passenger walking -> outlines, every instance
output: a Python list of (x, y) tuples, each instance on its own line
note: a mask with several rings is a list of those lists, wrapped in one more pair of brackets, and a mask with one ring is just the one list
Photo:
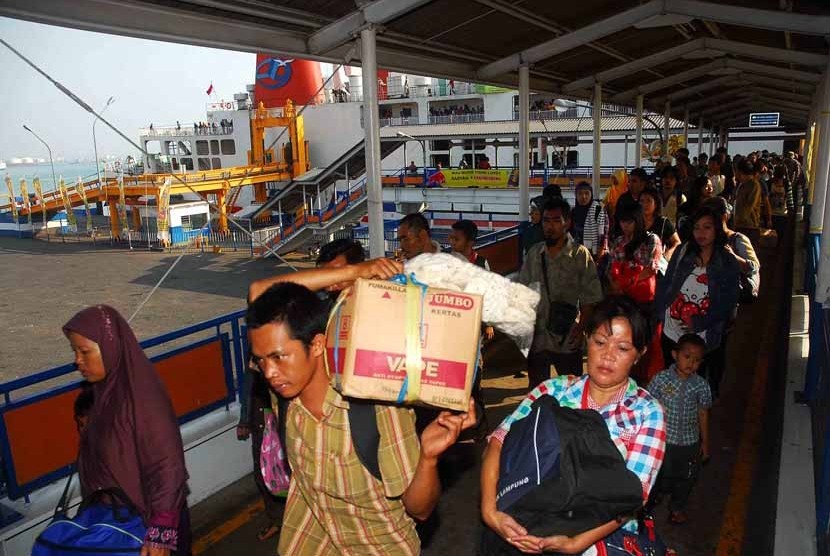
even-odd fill
[(521, 223), (519, 227), (519, 233), (523, 260), (530, 248), (544, 240), (544, 233), (541, 221), (542, 217), (542, 211), (543, 199), (541, 196), (537, 199), (531, 200), (529, 213), (530, 221)]
[(75, 362), (82, 376), (91, 386), (94, 402), (81, 437), (78, 465), (82, 494), (86, 498), (97, 490), (116, 488), (121, 490), (144, 519), (147, 529), (142, 556), (189, 555), (191, 543), (189, 517), (186, 500), (188, 475), (185, 467), (182, 440), (173, 407), (161, 379), (139, 345), (129, 325), (115, 309), (104, 304), (82, 310), (64, 325), (63, 330), (75, 355)]
[(600, 201), (593, 198), (593, 191), (591, 185), (584, 181), (576, 185), (576, 203), (572, 212), (572, 223), (570, 232), (576, 243), (583, 245), (589, 250), (596, 260), (600, 259), (608, 250), (609, 221), (607, 213)]
[(736, 176), (738, 184), (735, 196), (734, 219), (734, 225), (736, 229), (745, 228), (752, 228), (756, 229), (760, 227), (762, 193), (760, 184), (756, 178), (755, 166), (749, 160), (743, 159), (736, 166)]
[(474, 248), (475, 242), (478, 235), (478, 228), (475, 223), (469, 220), (460, 220), (453, 223), (449, 237), (449, 241), (453, 253), (457, 253), (463, 256), (465, 260), (487, 270), (490, 270), (489, 263), (485, 257), (477, 252)]
[(678, 221), (678, 208), (686, 202), (686, 197), (677, 187), (677, 172), (673, 167), (669, 166), (662, 170), (660, 187), (662, 203), (662, 215), (669, 219), (669, 220), (675, 227)]
[(643, 218), (645, 227), (647, 231), (654, 234), (660, 239), (662, 247), (662, 259), (660, 263), (659, 274), (664, 274), (667, 266), (667, 262), (671, 257), (676, 247), (680, 245), (680, 239), (675, 227), (671, 220), (662, 214), (662, 197), (658, 191), (652, 187), (647, 187), (640, 196), (640, 204), (643, 210)]
[(422, 253), (437, 253), (441, 252), (441, 245), (436, 241), (431, 238), (431, 232), (429, 221), (420, 213), (410, 213), (399, 222), (397, 235), (398, 237), (402, 257), (407, 260), (411, 259)]
[(545, 240), (530, 248), (518, 277), (518, 282), (526, 285), (540, 283), (541, 299), (538, 305), (534, 336), (528, 357), (529, 385), (531, 389), (550, 377), (550, 365), (554, 366), (558, 374), (571, 374), (580, 375), (582, 371), (583, 331), (593, 306), (602, 299), (602, 290), (592, 256), (585, 246), (576, 244), (568, 233), (571, 223), (571, 209), (566, 200), (559, 198), (551, 198), (546, 201), (542, 214), (542, 224)]
[[(618, 211), (624, 207), (637, 205), (642, 191), (649, 185), (649, 180), (647, 172), (642, 168), (636, 168), (629, 174), (629, 186), (628, 191), (622, 194), (617, 202), (616, 210)], [(612, 237), (616, 237), (621, 233), (619, 227), (619, 221), (615, 211), (614, 222)]]
[(776, 231), (779, 241), (782, 241), (787, 227), (788, 216), (795, 208), (791, 183), (787, 176), (786, 168), (782, 165), (775, 168), (770, 185), (770, 193), (769, 197), (771, 208), (771, 215), (773, 227)]
[(695, 179), (691, 187), (689, 194), (689, 200), (678, 209), (678, 225), (677, 225), (679, 236), (682, 241), (687, 241), (691, 239), (692, 233), (692, 218), (705, 200), (714, 197), (714, 188), (710, 179), (708, 176), (702, 176)]
[[(327, 312), (325, 303), (309, 289), (296, 283), (278, 283), (252, 299), (246, 318), (252, 359), (275, 393), (291, 400), (287, 409), (285, 446), (292, 473), (278, 549), (280, 555), (302, 556), (312, 554), (322, 556), (376, 554), (413, 555), (420, 553), (420, 544), (413, 519), (426, 520), (437, 503), (441, 489), (437, 468), (438, 457), (457, 440), (460, 432), (475, 423), (475, 412), (456, 414), (444, 411), (417, 437), (414, 412), (409, 408), (380, 404), (374, 406), (379, 438), (376, 458), (382, 478), (376, 478), (365, 468), (352, 443), (348, 418), (350, 403), (331, 386), (325, 365)], [(401, 264), (386, 258), (340, 268), (324, 268), (299, 272), (290, 276), (298, 282), (313, 283), (316, 290), (359, 278), (388, 278), (402, 271)]]
[(618, 200), (622, 195), (628, 191), (629, 184), (628, 181), (628, 173), (624, 170), (615, 170), (611, 177), (611, 185), (606, 193), (604, 200), (604, 205), (608, 214), (610, 219), (613, 221), (614, 214)]
[(666, 443), (665, 458), (655, 486), (649, 499), (649, 511), (659, 504), (662, 495), (669, 495), (670, 521), (677, 525), (687, 522), (686, 508), (689, 497), (697, 478), (700, 465), (709, 459), (709, 409), (712, 404), (711, 390), (705, 379), (698, 375), (697, 371), (703, 361), (706, 349), (706, 342), (695, 334), (685, 334), (679, 338), (676, 350), (672, 353), (675, 361), (669, 368), (659, 373), (648, 385), (647, 390), (664, 407), (666, 426)]
[(725, 346), (723, 339), (738, 303), (740, 270), (737, 260), (727, 249), (728, 236), (720, 214), (708, 207), (701, 207), (692, 220), (693, 239), (681, 246), (679, 252), (672, 257), (665, 278), (658, 282), (655, 300), (655, 318), (663, 324), (662, 349), (666, 365), (675, 362), (671, 352), (676, 351), (678, 339), (686, 333), (696, 333), (706, 341), (707, 350), (702, 375), (708, 379), (713, 395), (718, 397), (720, 381), (725, 363)]
[(502, 445), (512, 425), (528, 416), (534, 401), (544, 396), (553, 396), (560, 406), (576, 409), (594, 409), (604, 418), (611, 438), (624, 459), (626, 467), (640, 480), (644, 502), (648, 499), (664, 457), (666, 426), (662, 407), (648, 392), (638, 386), (629, 376), (633, 367), (645, 351), (650, 335), (649, 321), (632, 300), (619, 296), (605, 299), (595, 307), (585, 326), (588, 337), (587, 369), (585, 376), (561, 376), (544, 381), (531, 391), (514, 412), (506, 418), (491, 436), (483, 458), (481, 477), (481, 515), (485, 524), (516, 549), (529, 553), (551, 552), (569, 554), (581, 554), (596, 543), (598, 554), (618, 555), (629, 554), (616, 547), (633, 546), (645, 551), (638, 538), (639, 529), (637, 519), (622, 522), (615, 519), (593, 529), (574, 536), (555, 535), (542, 538), (529, 534), (527, 529), (506, 513), (498, 511), (496, 501)]
[(739, 266), (741, 274), (741, 284), (739, 298), (739, 303), (744, 304), (752, 301), (759, 296), (761, 274), (760, 273), (761, 263), (748, 236), (744, 234), (731, 229), (728, 224), (731, 217), (731, 206), (721, 196), (705, 201), (704, 206), (712, 208), (722, 219), (728, 239), (726, 247), (727, 252), (734, 257)]

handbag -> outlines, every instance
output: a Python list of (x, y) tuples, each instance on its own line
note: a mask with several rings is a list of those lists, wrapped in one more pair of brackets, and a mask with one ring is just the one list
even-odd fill
[(546, 256), (544, 249), (541, 254), (541, 259), (543, 274), (549, 305), (548, 317), (546, 323), (546, 329), (551, 335), (561, 337), (560, 345), (564, 342), (571, 330), (578, 315), (578, 310), (577, 306), (569, 303), (558, 301), (551, 301), (552, 297), (549, 286)]
[(263, 410), (265, 420), (264, 425), (262, 442), (260, 450), (260, 471), (267, 489), (273, 494), (281, 494), (288, 490), (290, 479), (290, 474), (285, 452), (280, 439), (277, 418), (271, 410)]
[(638, 533), (634, 534), (620, 528), (610, 535), (594, 545), (596, 556), (674, 556), (678, 554), (672, 549), (667, 547), (655, 530), (653, 518), (649, 516), (645, 516), (640, 520)]
[(88, 556), (104, 554), (112, 556), (134, 556), (141, 553), (147, 529), (142, 517), (122, 490), (118, 488), (103, 489), (96, 491), (88, 498), (83, 501), (75, 517), (69, 519), (67, 512), (69, 488), (75, 473), (69, 477), (52, 520), (36, 539), (30, 556)]
[(652, 275), (645, 279), (641, 280), (639, 276), (645, 268), (641, 265), (637, 264), (630, 264), (626, 261), (622, 261), (614, 260), (611, 264), (609, 272), (609, 279), (615, 282), (623, 293), (639, 303), (649, 303), (653, 301), (656, 293), (656, 276)]
[[(752, 304), (759, 296), (758, 288), (744, 271), (739, 273), (739, 305), (745, 305)], [(730, 247), (737, 253), (737, 234), (733, 234), (729, 241)]]

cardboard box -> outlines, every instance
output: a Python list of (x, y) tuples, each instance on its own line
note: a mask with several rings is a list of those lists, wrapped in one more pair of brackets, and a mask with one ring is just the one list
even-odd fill
[[(406, 374), (407, 287), (388, 281), (358, 279), (350, 292), (344, 292), (345, 300), (330, 320), (327, 332), (327, 355), (333, 383), (344, 396), (397, 402)], [(482, 296), (439, 289), (428, 288), (424, 299), (418, 288), (418, 312), (422, 312), (421, 373), (420, 392), (416, 399), (407, 402), (463, 411), (467, 411), (478, 359), (482, 304)]]

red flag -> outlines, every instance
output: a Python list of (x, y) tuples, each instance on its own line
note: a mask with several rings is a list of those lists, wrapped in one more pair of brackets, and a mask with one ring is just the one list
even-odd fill
[(212, 82), (206, 92), (207, 95), (209, 95), (213, 92), (214, 88)]

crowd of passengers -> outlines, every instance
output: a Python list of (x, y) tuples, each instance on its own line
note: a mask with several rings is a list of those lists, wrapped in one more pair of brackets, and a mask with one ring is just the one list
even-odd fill
[[(322, 246), (316, 267), (251, 283), (246, 318), (251, 360), (241, 395), (243, 409), (236, 435), (251, 439), (255, 481), (265, 501), (266, 526), (257, 534), (262, 541), (279, 535), (277, 551), (281, 555), (418, 554), (421, 546), (415, 523), (430, 516), (442, 492), (437, 461), (458, 440), (487, 443), (481, 468), (480, 517), (486, 526), (479, 554), (557, 553), (562, 554), (667, 554), (645, 517), (666, 497), (671, 523), (686, 522), (685, 508), (700, 464), (709, 457), (708, 409), (719, 394), (729, 336), (739, 308), (759, 294), (760, 263), (755, 250), (767, 227), (785, 235), (787, 218), (802, 195), (804, 177), (797, 157), (760, 153), (731, 157), (722, 149), (710, 160), (690, 160), (684, 150), (676, 152), (673, 165), (615, 173), (604, 200), (595, 199), (590, 184), (578, 183), (573, 207), (552, 186), (531, 202), (531, 221), (522, 226), (520, 283), (539, 284), (540, 298), (533, 341), (527, 357), (528, 396), (493, 431), (488, 428), (478, 382), (468, 412), (430, 411), (391, 404), (374, 404), (377, 432), (376, 475), (372, 474), (354, 446), (349, 424), (352, 405), (331, 386), (325, 363), (327, 318), (335, 298), (357, 278), (386, 279), (403, 272), (403, 260), (441, 251), (423, 214), (409, 214), (399, 223), (400, 259), (366, 259), (361, 244), (344, 239)], [(112, 307), (101, 305), (79, 311), (63, 328), (85, 384), (75, 410), (81, 436), (78, 466), (84, 498), (104, 489), (119, 487), (143, 518), (147, 528), (142, 556), (191, 554), (186, 471), (181, 436), (173, 407), (162, 383), (125, 319)], [(577, 533), (534, 534), (497, 502), (504, 445), (541, 401), (554, 399), (560, 407), (596, 411), (601, 428), (634, 480), (638, 511), (611, 517)], [(473, 222), (461, 220), (452, 226), (450, 244), (453, 255), (488, 270), (488, 260), (474, 249), (478, 230)], [(276, 495), (265, 468), (263, 443), (284, 448), (291, 480), (284, 503)], [(484, 324), (485, 342), (495, 334)]]
[(467, 104), (462, 105), (454, 105), (446, 107), (430, 107), (430, 116), (456, 116), (469, 115), (484, 114), (484, 106), (470, 106)]

